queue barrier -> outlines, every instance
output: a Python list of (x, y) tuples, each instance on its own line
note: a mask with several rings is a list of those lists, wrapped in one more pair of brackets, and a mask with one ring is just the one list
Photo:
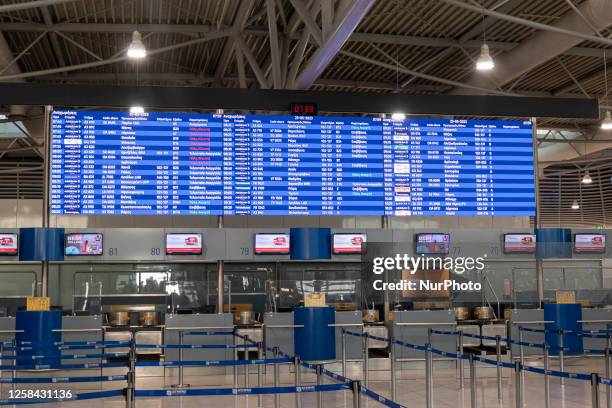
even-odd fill
[[(119, 344), (112, 344), (78, 345), (63, 345), (51, 346), (59, 350), (96, 350), (118, 348), (124, 348), (130, 346), (130, 342)], [(34, 346), (11, 346), (9, 347), (4, 347), (2, 351), (13, 351), (11, 352), (20, 351), (30, 351), (34, 349)]]
[[(453, 359), (458, 359), (469, 360), (470, 354), (461, 354), (453, 353), (442, 350), (436, 349), (430, 346), (424, 345), (418, 345), (393, 339), (393, 343), (401, 346), (431, 353), (442, 356), (449, 357)], [(564, 378), (568, 378), (589, 381), (592, 379), (590, 374), (573, 373), (555, 370), (546, 370), (521, 364), (520, 365), (520, 370), (542, 374), (546, 374), (557, 377)], [(499, 365), (506, 368), (515, 368), (515, 364), (513, 363), (494, 360), (475, 354), (471, 354), (474, 359), (481, 362), (495, 366)], [(376, 336), (369, 335), (370, 338), (375, 340), (387, 342), (390, 341), (388, 339)], [(347, 332), (347, 334), (355, 336), (364, 336), (364, 334), (351, 332)], [(454, 332), (447, 332), (445, 333), (437, 333), (440, 334), (451, 334)], [(438, 331), (432, 330), (432, 334)], [(543, 349), (546, 345), (541, 345)], [(532, 344), (530, 343), (522, 342), (526, 344)], [(605, 350), (601, 350), (605, 353)]]
[[(357, 387), (360, 393), (365, 395), (383, 405), (392, 408), (406, 408), (406, 407), (388, 398), (383, 396), (364, 386), (359, 383)], [(322, 368), (321, 372), (329, 377), (342, 383), (354, 385), (355, 381), (324, 368)], [(317, 370), (317, 365), (304, 362), (300, 362), (302, 366), (313, 370)]]
[[(528, 342), (510, 339), (511, 338), (499, 338), (502, 343), (511, 344), (527, 347), (534, 348), (543, 349), (547, 346), (544, 343)], [(490, 336), (478, 335), (470, 333), (462, 333), (463, 336), (473, 338), (484, 340), (497, 341), (498, 338), (494, 336)], [(453, 331), (431, 330), (431, 334), (452, 335), (458, 335), (461, 333), (458, 331)], [(549, 346), (549, 344), (548, 348), (552, 350), (566, 351), (570, 351), (570, 348), (566, 347)]]
[(596, 338), (605, 339), (609, 338), (612, 334), (612, 330), (575, 330), (553, 329), (541, 329), (519, 326), (522, 331), (526, 332), (541, 333), (546, 334), (550, 333), (561, 334), (569, 334), (578, 336), (583, 337)]
[(191, 367), (206, 366), (232, 366), (249, 365), (290, 363), (294, 360), (290, 358), (277, 358), (275, 359), (265, 359), (243, 360), (214, 360), (192, 361), (174, 361), (152, 362), (147, 362), (145, 361), (136, 363), (136, 367), (150, 367), (154, 366), (169, 367), (187, 366)]
[(28, 359), (37, 360), (49, 358), (61, 359), (61, 360), (84, 359), (97, 359), (120, 358), (125, 358), (129, 356), (129, 353), (99, 353), (97, 354), (65, 354), (58, 356), (45, 356), (41, 355), (23, 356), (17, 356), (13, 355), (9, 356), (4, 356), (0, 357), (0, 361), (4, 360), (8, 360), (12, 361), (18, 359)]
[[(361, 384), (359, 381), (356, 381), (344, 376), (333, 372), (321, 366), (321, 373), (335, 380), (350, 386), (354, 392), (362, 393), (370, 398), (371, 398), (383, 405), (392, 408), (406, 408), (406, 407), (369, 389)], [(275, 353), (275, 354), (293, 361), (295, 359), (277, 348), (264, 346), (264, 350)], [(317, 365), (301, 361), (299, 361), (300, 365), (311, 370), (317, 370)], [(254, 341), (247, 335), (233, 334), (236, 336), (246, 341)], [(342, 329), (342, 333), (354, 333)]]
[(0, 370), (47, 370), (51, 369), (56, 370), (81, 369), (92, 369), (107, 368), (126, 367), (126, 363), (96, 363), (74, 364), (35, 364), (5, 365), (0, 365)]
[(0, 384), (22, 384), (45, 383), (76, 383), (95, 382), (118, 381), (127, 381), (127, 375), (111, 375), (109, 376), (100, 376), (66, 377), (28, 378), (21, 377), (17, 378), (0, 378)]
[(197, 336), (218, 336), (231, 335), (235, 334), (231, 331), (188, 331), (190, 332), (185, 332), (184, 335)]
[[(55, 346), (68, 345), (121, 345), (123, 346), (128, 345), (132, 342), (129, 340), (124, 340), (118, 341), (62, 341), (49, 343)], [(50, 344), (46, 343), (27, 341), (21, 341), (17, 342), (9, 341), (2, 341), (0, 345), (5, 346), (34, 346), (32, 345), (43, 346)]]
[(365, 395), (385, 406), (392, 408), (406, 408), (406, 407), (379, 394), (361, 385), (359, 387), (359, 391)]
[(136, 344), (135, 347), (140, 348), (149, 348), (172, 349), (243, 349), (255, 347), (258, 345), (255, 342), (250, 344), (240, 344), (218, 345), (201, 345), (179, 344), (166, 344), (168, 345), (160, 344)]
[(163, 397), (186, 396), (206, 396), (215, 395), (219, 396), (228, 395), (254, 395), (277, 394), (296, 393), (321, 392), (340, 391), (350, 389), (351, 385), (344, 383), (338, 384), (328, 384), (320, 385), (298, 386), (265, 387), (231, 388), (209, 389), (188, 389), (168, 390), (164, 389), (152, 390), (135, 390), (135, 397)]

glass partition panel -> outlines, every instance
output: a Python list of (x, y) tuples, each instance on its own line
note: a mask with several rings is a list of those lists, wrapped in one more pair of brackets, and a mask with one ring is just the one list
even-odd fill
[(282, 264), (278, 286), (278, 308), (289, 308), (304, 304), (304, 298), (306, 294), (321, 293), (325, 294), (326, 303), (333, 306), (338, 310), (359, 310), (363, 305), (364, 300), (362, 283), (361, 268), (359, 263), (336, 263), (332, 264)]

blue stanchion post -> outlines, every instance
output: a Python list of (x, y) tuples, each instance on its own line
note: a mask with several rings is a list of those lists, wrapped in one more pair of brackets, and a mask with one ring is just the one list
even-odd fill
[[(559, 363), (560, 371), (564, 371), (564, 333), (563, 329), (558, 330), (559, 338)], [(566, 384), (563, 377), (560, 377), (560, 383), (562, 386)]]

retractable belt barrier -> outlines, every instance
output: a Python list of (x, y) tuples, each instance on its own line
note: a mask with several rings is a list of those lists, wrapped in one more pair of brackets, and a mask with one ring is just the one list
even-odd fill
[[(527, 347), (534, 348), (543, 349), (547, 346), (543, 343), (519, 341), (508, 338), (500, 338), (501, 343), (520, 345)], [(488, 336), (478, 335), (470, 333), (463, 333), (462, 335), (465, 337), (474, 338), (484, 340), (497, 341), (497, 337), (493, 336)], [(459, 335), (459, 331), (451, 331), (431, 330), (432, 334), (451, 335)], [(570, 351), (570, 347), (560, 347), (548, 345), (549, 350)]]
[(66, 360), (79, 359), (97, 359), (120, 358), (124, 358), (129, 356), (129, 353), (99, 353), (97, 354), (65, 354), (58, 356), (46, 356), (42, 355), (22, 356), (17, 356), (13, 355), (9, 356), (3, 355), (5, 356), (0, 357), (0, 361), (4, 360), (13, 361), (17, 359), (27, 359), (38, 360), (42, 359), (51, 358)]
[[(521, 364), (519, 366), (520, 370), (541, 374), (547, 374), (554, 377), (576, 379), (578, 380), (591, 381), (591, 374), (573, 373), (564, 371), (552, 370), (546, 370), (535, 367), (528, 366)], [(460, 359), (469, 360), (469, 354), (458, 354), (436, 349), (430, 346), (414, 344), (393, 339), (392, 343), (404, 347), (427, 352), (428, 351), (434, 354), (447, 357), (454, 359)], [(473, 354), (473, 359), (486, 364), (514, 369), (515, 365), (514, 363), (499, 361)], [(540, 348), (545, 348), (545, 344), (521, 342), (516, 342), (509, 339), (504, 339), (515, 344), (521, 344), (525, 346), (529, 345)], [(453, 335), (459, 332), (432, 330), (431, 333)], [(376, 336), (369, 335), (370, 339), (388, 342), (388, 339)], [(361, 337), (366, 334), (345, 331), (345, 333), (354, 336)], [(586, 350), (600, 354), (605, 354), (605, 350), (588, 349)], [(599, 382), (607, 385), (610, 379), (600, 377)], [(553, 349), (553, 347), (548, 348)]]
[[(383, 405), (392, 408), (406, 408), (406, 407), (394, 401), (375, 392), (360, 384), (359, 387), (359, 392), (365, 395)], [(323, 368), (321, 372), (329, 377), (348, 385), (352, 385), (353, 381), (352, 379), (343, 376), (335, 373), (327, 369)], [(301, 365), (307, 368), (312, 370), (316, 370), (317, 365), (303, 362), (301, 362)], [(371, 336), (371, 338), (375, 338), (377, 336)]]
[[(47, 347), (51, 345), (65, 350), (72, 349), (78, 350), (93, 346), (92, 349), (113, 348), (130, 346), (132, 341), (68, 341), (48, 343), (25, 341), (21, 341), (16, 344), (12, 342), (2, 342), (3, 351), (14, 351), (17, 349), (21, 351), (27, 350), (31, 350), (33, 346), (43, 346)], [(80, 348), (71, 348), (73, 347), (82, 347)]]
[(0, 365), (0, 370), (46, 370), (50, 369), (57, 370), (80, 369), (114, 368), (117, 367), (126, 367), (126, 363), (86, 363), (84, 364), (36, 364), (28, 365), (30, 364), (10, 365)]
[(9, 384), (22, 384), (45, 383), (76, 383), (95, 382), (118, 381), (127, 381), (127, 375), (113, 375), (109, 376), (99, 376), (77, 377), (62, 377), (40, 378), (0, 378), (0, 384), (8, 383)]
[(185, 332), (184, 335), (197, 336), (216, 336), (233, 335), (234, 333), (230, 331), (188, 331), (190, 332)]
[(605, 339), (609, 338), (612, 334), (612, 330), (574, 330), (552, 329), (539, 329), (521, 326), (519, 326), (521, 331), (528, 332), (547, 334), (549, 333), (575, 335), (581, 337)]
[[(130, 342), (123, 344), (110, 344), (106, 345), (102, 344), (90, 345), (62, 345), (52, 346), (60, 350), (96, 350), (117, 348), (121, 348), (130, 347)], [(3, 351), (30, 351), (34, 349), (34, 346), (19, 346), (15, 347), (12, 346), (8, 347), (4, 347)]]
[(228, 345), (200, 345), (178, 344), (172, 344), (168, 345), (158, 344), (136, 344), (135, 347), (140, 348), (150, 348), (173, 349), (243, 349), (255, 347), (258, 345), (255, 343), (250, 344)]
[(340, 384), (332, 384), (305, 386), (260, 387), (238, 388), (204, 389), (189, 389), (167, 390), (163, 389), (157, 390), (135, 390), (135, 397), (162, 397), (185, 396), (230, 395), (255, 395), (293, 393), (324, 392), (347, 390), (351, 387), (349, 384), (342, 383)]
[(161, 366), (165, 367), (180, 366), (234, 366), (248, 365), (271, 364), (291, 363), (293, 360), (289, 358), (277, 358), (275, 359), (265, 359), (243, 360), (216, 360), (194, 361), (174, 361), (152, 362), (137, 362), (135, 367), (144, 367)]
[(360, 392), (376, 401), (385, 406), (392, 408), (406, 408), (406, 407), (385, 397), (384, 397), (377, 393), (361, 385), (359, 387)]

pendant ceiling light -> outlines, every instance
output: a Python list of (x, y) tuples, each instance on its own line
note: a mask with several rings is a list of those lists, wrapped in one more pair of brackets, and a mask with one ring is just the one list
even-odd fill
[(495, 65), (493, 60), (490, 54), (489, 48), (487, 44), (483, 43), (481, 47), (481, 52), (476, 62), (476, 69), (481, 71), (485, 71), (492, 70)]
[(127, 50), (127, 57), (134, 59), (141, 59), (146, 57), (147, 53), (146, 48), (142, 41), (142, 36), (138, 31), (134, 31), (132, 35), (132, 41), (129, 46)]
[(593, 180), (592, 179), (588, 170), (587, 170), (584, 175), (582, 179), (582, 183), (585, 184), (591, 184)]

